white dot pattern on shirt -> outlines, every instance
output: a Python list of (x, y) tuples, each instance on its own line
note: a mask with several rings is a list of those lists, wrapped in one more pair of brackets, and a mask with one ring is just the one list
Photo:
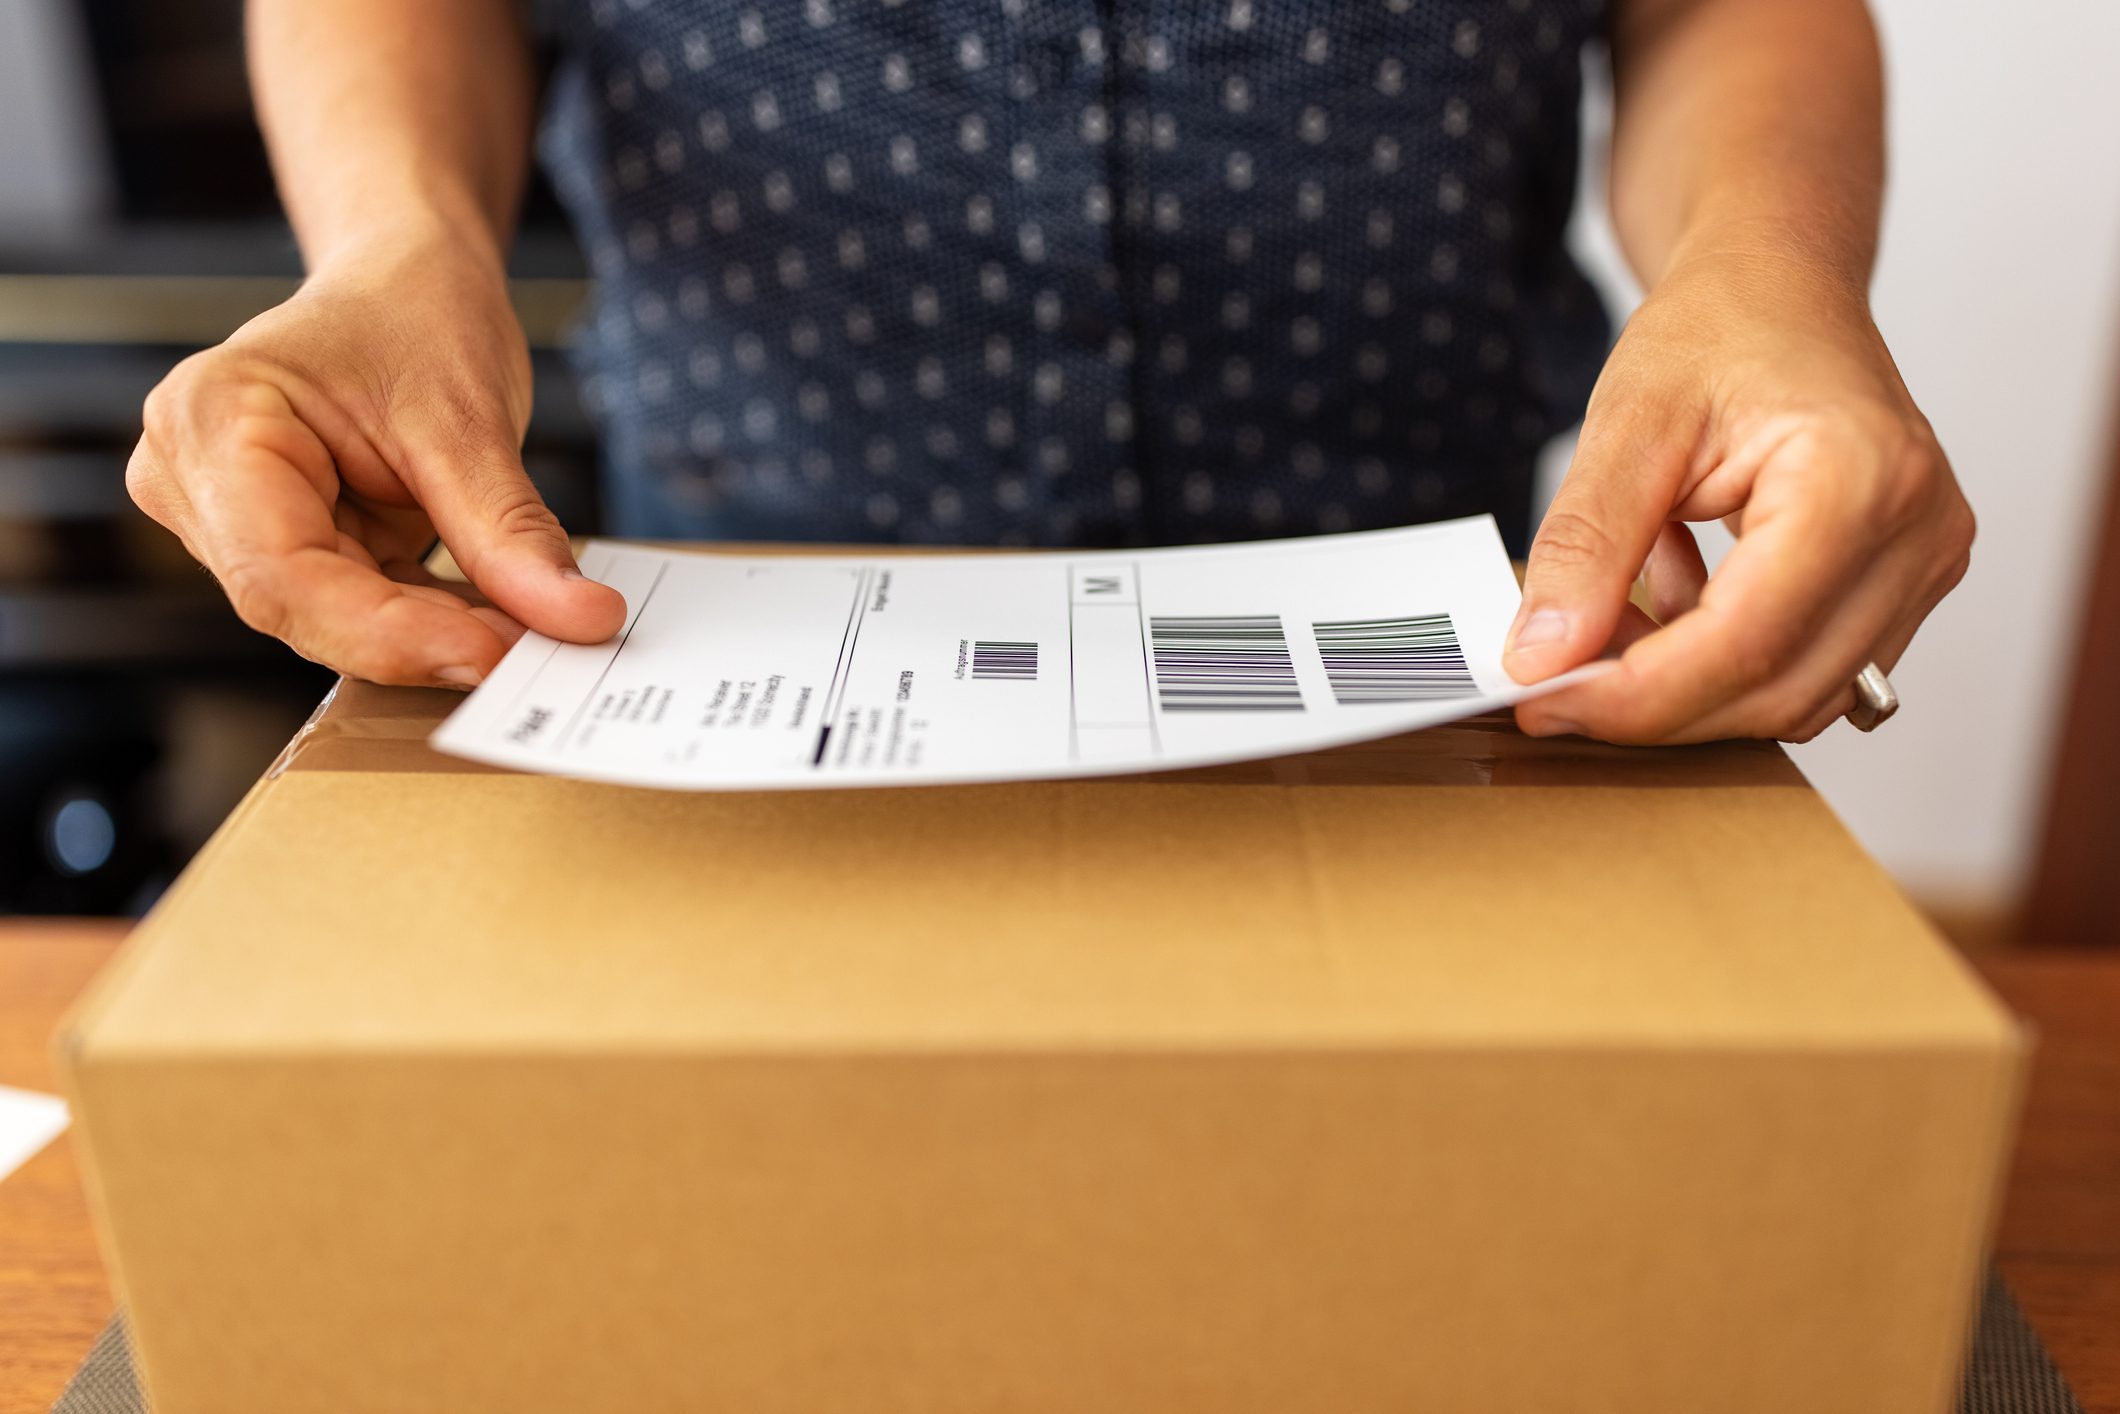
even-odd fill
[(1576, 49), (1602, 25), (1601, 0), (1323, 0), (1298, 8), (1235, 0), (1177, 9), (1128, 0), (804, 0), (782, 7), (735, 0), (541, 0), (589, 82), (563, 90), (544, 144), (601, 282), (583, 363), (633, 518), (622, 529), (1037, 542), (1183, 540), (1344, 528), (1520, 501), (1530, 448), (1578, 406), (1602, 344), (1600, 316), (1558, 245), (1569, 181)]

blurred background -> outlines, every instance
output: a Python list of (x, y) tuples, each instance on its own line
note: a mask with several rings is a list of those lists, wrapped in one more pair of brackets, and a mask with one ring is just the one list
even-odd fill
[[(129, 913), (148, 905), (328, 689), (330, 676), (244, 629), (177, 543), (131, 509), (122, 484), (144, 394), (171, 365), (286, 295), (299, 271), (251, 120), (240, 48), (240, 0), (0, 0), (0, 912)], [(2120, 940), (2120, 510), (2120, 90), (2108, 73), (2120, 46), (2120, 7), (2107, 0), (1874, 0), (1891, 64), (1894, 175), (1875, 299), (1880, 323), (1965, 484), (1983, 525), (1973, 573), (1895, 672), (1906, 710), (1873, 738), (1839, 727), (1796, 756), (1871, 850), (1954, 935), (1967, 942)], [(537, 358), (537, 413), (526, 454), (531, 470), (570, 529), (596, 531), (592, 438), (556, 350), (581, 293), (581, 265), (549, 193), (536, 192), (514, 261), (518, 298)], [(1600, 198), (1601, 98), (1595, 94), (1577, 242), (1619, 315), (1638, 298), (1605, 230)]]
[[(122, 479), (146, 393), (173, 364), (291, 292), (301, 266), (278, 207), (249, 104), (241, 45), (241, 0), (0, 0), (0, 690), (0, 912), (136, 913), (150, 903), (316, 705), (333, 678), (237, 622), (209, 577), (128, 501)], [(581, 265), (550, 195), (535, 192), (514, 264), (519, 302), (536, 351), (538, 417), (525, 455), (548, 498), (571, 529), (594, 533), (593, 440), (556, 349), (581, 293)]]

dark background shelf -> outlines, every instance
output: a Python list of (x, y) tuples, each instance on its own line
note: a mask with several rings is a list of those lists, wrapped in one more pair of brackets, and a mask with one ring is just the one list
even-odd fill
[[(37, 57), (82, 104), (82, 188), (104, 196), (65, 221), (0, 226), (0, 912), (133, 913), (148, 905), (303, 720), (332, 677), (238, 622), (211, 579), (130, 503), (123, 485), (146, 394), (174, 364), (288, 295), (301, 277), (300, 256), (279, 212), (247, 97), (240, 42), (241, 0), (54, 0), (73, 40)], [(584, 288), (582, 263), (548, 190), (533, 190), (511, 269), (519, 311), (533, 343), (537, 409), (524, 454), (535, 478), (571, 529), (597, 529), (594, 433), (576, 398), (561, 349)], [(0, 119), (34, 142), (50, 114), (9, 114), (0, 95)]]

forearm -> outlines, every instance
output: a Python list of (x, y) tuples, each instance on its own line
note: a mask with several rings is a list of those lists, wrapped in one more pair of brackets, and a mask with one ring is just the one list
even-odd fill
[(1612, 210), (1621, 245), (1645, 286), (1652, 288), (1678, 263), (1705, 255), (1771, 264), (1778, 278), (1794, 276), (1861, 298), (1874, 260), (1884, 169), (1881, 62), (1875, 32), (1862, 0), (1622, 0), (1616, 9), (1613, 48), (1617, 99), (1612, 161)]
[(248, 47), (253, 89), (282, 197), (309, 267), (316, 271), (380, 243), (442, 239), (498, 269), (514, 224), (531, 148), (533, 82), (527, 38), (514, 0), (249, 0)]

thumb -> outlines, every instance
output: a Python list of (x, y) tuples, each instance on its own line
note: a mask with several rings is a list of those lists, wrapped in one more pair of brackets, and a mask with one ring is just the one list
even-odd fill
[(595, 643), (619, 632), (627, 609), (619, 592), (582, 576), (567, 536), (528, 477), (512, 438), (498, 431), (459, 429), (445, 442), (428, 441), (437, 451), (413, 457), (419, 473), (408, 480), (443, 542), (472, 583), (499, 608), (528, 628), (565, 641)]
[(1503, 666), (1518, 682), (1534, 683), (1580, 665), (1599, 655), (1617, 629), (1630, 592), (1673, 506), (1691, 454), (1690, 444), (1673, 436), (1656, 412), (1631, 407), (1602, 413), (1594, 401), (1570, 468), (1541, 523), (1530, 552), (1521, 605), (1505, 646)]

